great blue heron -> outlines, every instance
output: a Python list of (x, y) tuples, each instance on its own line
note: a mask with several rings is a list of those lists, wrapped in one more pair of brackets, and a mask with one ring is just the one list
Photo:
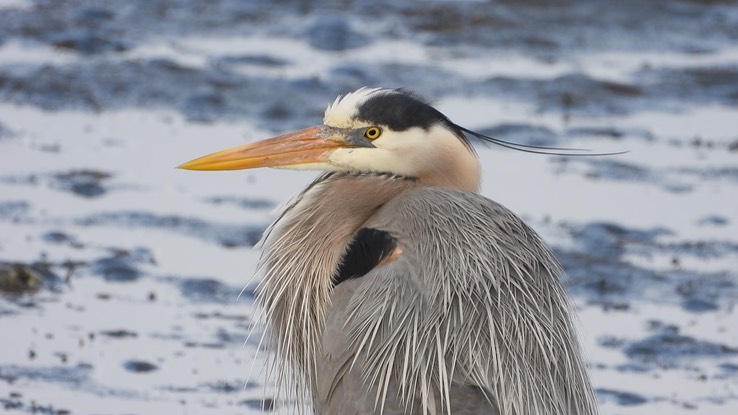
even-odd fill
[(479, 195), (480, 166), (468, 135), (529, 151), (546, 153), (550, 149), (503, 142), (460, 127), (418, 96), (403, 90), (363, 88), (335, 100), (325, 111), (325, 124), (205, 156), (179, 167), (196, 170), (217, 170), (271, 167), (326, 170), (286, 208), (268, 233), (260, 264), (265, 273), (256, 293), (276, 350), (276, 385), (288, 388), (300, 404), (312, 405), (316, 414), (501, 414), (508, 415), (557, 414), (597, 414), (597, 406), (573, 326), (570, 307), (559, 279), (563, 273), (553, 254), (536, 233), (506, 207)]

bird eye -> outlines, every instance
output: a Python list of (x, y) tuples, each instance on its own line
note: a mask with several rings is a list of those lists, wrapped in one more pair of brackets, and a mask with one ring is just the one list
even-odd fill
[(369, 139), (372, 140), (376, 139), (380, 136), (382, 132), (381, 128), (377, 127), (370, 127), (365, 130), (364, 136)]

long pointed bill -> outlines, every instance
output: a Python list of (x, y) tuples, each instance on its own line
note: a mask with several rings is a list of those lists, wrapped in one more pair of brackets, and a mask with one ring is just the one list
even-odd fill
[(333, 151), (338, 148), (352, 146), (335, 134), (335, 130), (325, 126), (317, 126), (237, 147), (214, 153), (182, 164), (177, 168), (192, 170), (230, 170), (247, 169), (263, 167), (277, 167), (312, 163), (325, 162)]

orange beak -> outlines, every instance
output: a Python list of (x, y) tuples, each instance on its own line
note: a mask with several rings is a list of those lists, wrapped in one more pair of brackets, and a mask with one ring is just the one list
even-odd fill
[(338, 148), (352, 146), (344, 138), (337, 129), (325, 126), (317, 126), (218, 152), (182, 164), (177, 168), (192, 170), (230, 170), (247, 169), (263, 167), (276, 167), (325, 162), (333, 151)]

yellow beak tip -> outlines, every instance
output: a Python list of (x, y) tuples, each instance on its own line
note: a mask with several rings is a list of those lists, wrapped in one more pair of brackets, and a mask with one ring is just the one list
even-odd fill
[(195, 171), (223, 170), (222, 165), (219, 169), (219, 160), (213, 158), (212, 156), (216, 154), (211, 154), (211, 155), (202, 157), (192, 160), (185, 162), (175, 167), (179, 169)]
[(192, 162), (190, 161), (188, 162), (186, 162), (175, 167), (177, 169), (192, 170), (196, 170), (194, 167)]

